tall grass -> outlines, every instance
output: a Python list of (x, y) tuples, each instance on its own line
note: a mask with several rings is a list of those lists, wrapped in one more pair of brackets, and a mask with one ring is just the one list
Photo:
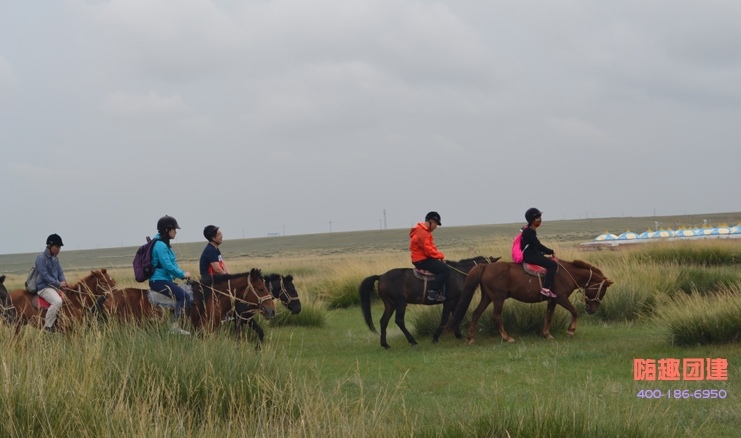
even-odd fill
[(741, 247), (736, 242), (702, 241), (695, 241), (691, 242), (658, 244), (652, 245), (646, 245), (646, 247), (632, 253), (631, 258), (640, 263), (655, 263), (689, 265), (706, 266), (724, 266), (741, 264)]
[(713, 296), (694, 295), (678, 297), (675, 301), (664, 306), (659, 310), (656, 320), (668, 330), (672, 343), (680, 345), (715, 344), (741, 341), (741, 291), (737, 288), (730, 288)]
[(295, 315), (291, 314), (291, 312), (283, 308), (276, 301), (276, 307), (279, 309), (275, 317), (268, 322), (271, 327), (297, 326), (302, 327), (324, 327), (328, 318), (328, 313), (319, 302), (311, 301), (302, 301), (301, 312)]
[[(505, 301), (502, 314), (502, 323), (506, 331), (511, 334), (541, 334), (545, 320), (546, 310), (546, 303), (530, 304), (509, 299)], [(440, 325), (442, 306), (422, 306), (414, 309), (410, 314), (410, 321), (414, 327), (414, 331), (417, 336), (424, 337), (430, 337)], [(484, 312), (478, 321), (477, 328), (490, 336), (500, 337), (500, 334), (492, 318), (493, 306), (491, 305)], [(558, 306), (554, 313), (551, 325), (551, 331), (565, 330), (571, 319), (570, 313)], [(470, 325), (473, 310), (469, 310), (461, 323), (461, 330), (465, 333)]]
[(725, 290), (741, 283), (741, 276), (736, 271), (726, 267), (689, 267), (682, 270), (677, 279), (676, 287), (686, 293), (694, 293), (707, 294)]

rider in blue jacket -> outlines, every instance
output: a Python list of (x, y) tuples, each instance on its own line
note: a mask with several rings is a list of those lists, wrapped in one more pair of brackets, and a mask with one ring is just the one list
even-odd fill
[(154, 237), (159, 240), (152, 246), (151, 263), (155, 270), (149, 281), (150, 290), (172, 297), (176, 300), (176, 304), (171, 332), (186, 335), (191, 334), (180, 327), (179, 321), (185, 309), (189, 307), (191, 299), (183, 289), (174, 282), (175, 278), (180, 279), (191, 278), (191, 274), (180, 269), (176, 261), (176, 257), (170, 245), (170, 240), (175, 238), (179, 226), (175, 218), (168, 216), (161, 217), (157, 224), (158, 234)]

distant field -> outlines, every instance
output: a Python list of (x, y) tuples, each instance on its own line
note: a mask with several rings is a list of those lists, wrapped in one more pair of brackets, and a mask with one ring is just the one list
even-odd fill
[[(220, 248), (226, 260), (287, 258), (335, 255), (357, 253), (406, 253), (408, 249), (408, 228), (401, 229), (365, 231), (226, 240)], [(628, 229), (641, 232), (654, 227), (654, 221), (660, 221), (667, 227), (687, 226), (699, 224), (705, 219), (714, 224), (721, 222), (732, 224), (741, 222), (741, 212), (684, 216), (604, 218), (576, 220), (549, 220), (548, 216), (538, 235), (545, 241), (556, 241), (564, 245), (571, 243), (576, 244), (590, 240), (607, 230), (618, 234)], [(484, 242), (496, 242), (511, 241), (523, 223), (453, 227), (439, 227), (434, 234), (438, 248), (460, 248), (480, 246)], [(63, 250), (59, 258), (65, 270), (85, 270), (104, 267), (113, 268), (129, 268), (137, 247), (120, 247), (89, 250)], [(0, 274), (22, 274), (28, 271), (38, 253), (0, 255)], [(173, 245), (179, 261), (186, 262), (196, 262), (206, 241)], [(44, 248), (41, 244), (39, 252)]]
[[(409, 305), (405, 320), (420, 344), (411, 348), (392, 319), (388, 333), (391, 350), (381, 348), (378, 335), (368, 331), (359, 308), (358, 286), (365, 277), (409, 264), (406, 229), (226, 241), (222, 249), (233, 272), (253, 267), (292, 275), (304, 309), (293, 316), (276, 302), (280, 318), (270, 321), (257, 317), (267, 334), (261, 353), (255, 354), (253, 340), (235, 344), (231, 325), (205, 337), (168, 336), (169, 319), (138, 328), (110, 322), (83, 327), (75, 334), (51, 337), (29, 326), (16, 338), (7, 324), (0, 324), (2, 359), (0, 410), (7, 414), (0, 426), (0, 436), (188, 436), (385, 437), (390, 436), (447, 437), (738, 437), (741, 417), (741, 240), (675, 242), (637, 245), (615, 251), (578, 251), (577, 244), (605, 231), (643, 230), (659, 219), (667, 226), (694, 224), (667, 217), (546, 222), (538, 234), (566, 260), (581, 258), (599, 267), (613, 282), (595, 315), (585, 315), (583, 296), (574, 292), (571, 300), (580, 312), (575, 338), (566, 338), (567, 311), (557, 308), (550, 341), (539, 336), (546, 303), (530, 305), (506, 300), (503, 315), (506, 330), (517, 340), (514, 344), (503, 343), (488, 313), (480, 320), (474, 346), (445, 333), (438, 344), (432, 344), (429, 334), (437, 328), (441, 306)], [(450, 260), (478, 254), (510, 258), (509, 247), (521, 224), (439, 228), (434, 239)], [(634, 359), (659, 360), (727, 359), (727, 380), (634, 380)], [(69, 279), (80, 278), (83, 269), (107, 267), (121, 287), (135, 284), (130, 264), (135, 248), (61, 252)], [(0, 256), (0, 274), (10, 274), (5, 283), (9, 289), (20, 287), (35, 254)], [(181, 267), (193, 271), (204, 242), (175, 245)], [(713, 222), (739, 222), (741, 213), (701, 216)], [(689, 394), (723, 390), (724, 398), (693, 398)], [(378, 299), (371, 304), (376, 328), (384, 307)], [(663, 396), (659, 399), (640, 396), (646, 389)]]

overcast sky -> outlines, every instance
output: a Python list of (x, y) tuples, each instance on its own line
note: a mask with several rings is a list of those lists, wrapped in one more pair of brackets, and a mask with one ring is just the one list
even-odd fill
[(182, 228), (177, 241), (199, 241), (205, 224), (221, 225), (225, 239), (264, 236), (272, 232), (298, 234), (329, 232), (333, 232), (379, 228), (385, 208), (388, 228), (410, 227), (432, 209), (441, 212), (444, 226), (524, 221), (523, 212), (532, 205), (545, 211), (544, 220), (586, 217), (667, 215), (739, 211), (741, 150), (741, 1), (453, 1), (343, 0), (219, 1), (193, 0), (29, 1), (0, 0), (0, 253), (41, 251), (48, 233), (60, 233), (68, 249), (138, 245), (155, 232), (156, 220), (165, 213), (177, 218)]

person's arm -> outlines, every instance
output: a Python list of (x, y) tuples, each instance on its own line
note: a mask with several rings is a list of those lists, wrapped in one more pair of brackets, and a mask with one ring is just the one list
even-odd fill
[(160, 266), (171, 275), (176, 278), (181, 279), (185, 278), (185, 271), (181, 270), (171, 255), (171, 252), (165, 243), (160, 241), (155, 244), (153, 251), (156, 252), (157, 258)]
[(438, 251), (433, 242), (432, 234), (427, 234), (424, 239), (423, 245), (424, 251), (427, 257), (441, 260), (444, 259), (444, 254)]
[(529, 245), (534, 248), (545, 254), (553, 254), (554, 252), (553, 250), (543, 245), (539, 240), (535, 231), (531, 229), (523, 230), (523, 239), (527, 236)]
[(228, 273), (221, 269), (221, 268), (218, 261), (216, 262), (211, 262), (210, 265), (213, 270), (215, 274), (223, 274)]

